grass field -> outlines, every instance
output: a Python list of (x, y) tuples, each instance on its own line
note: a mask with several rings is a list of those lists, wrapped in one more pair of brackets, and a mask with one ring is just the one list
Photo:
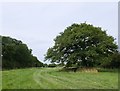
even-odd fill
[(5, 71), (2, 72), (2, 88), (5, 89), (117, 89), (118, 87), (118, 73), (116, 72), (102, 72), (94, 73), (76, 72), (77, 73), (71, 72), (60, 72), (59, 69), (61, 68), (31, 68), (27, 69), (21, 69)]

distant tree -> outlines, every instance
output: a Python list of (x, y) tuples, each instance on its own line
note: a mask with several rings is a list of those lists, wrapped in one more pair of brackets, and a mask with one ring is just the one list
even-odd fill
[(112, 60), (110, 62), (102, 64), (102, 67), (109, 68), (119, 68), (120, 66), (120, 53), (116, 53), (112, 55)]
[(36, 67), (43, 67), (45, 65), (36, 58), (38, 57), (33, 56), (32, 57), (32, 64)]
[(110, 63), (110, 67), (116, 68), (120, 68), (120, 53), (117, 53), (113, 55), (113, 58), (111, 62)]
[(49, 48), (45, 56), (45, 60), (48, 60), (52, 62), (63, 63), (67, 64), (64, 66), (69, 67), (73, 67), (73, 66), (77, 67), (82, 66), (87, 67), (91, 67), (95, 66), (102, 65), (105, 63), (111, 62), (112, 58), (110, 57), (115, 53), (117, 53), (117, 46), (115, 42), (114, 43), (114, 38), (112, 36), (108, 36), (106, 33), (106, 31), (104, 31), (99, 27), (95, 27), (92, 25), (84, 23), (80, 23), (82, 24), (73, 24), (65, 29), (65, 31), (60, 33), (54, 40), (55, 41), (55, 45), (53, 47)]
[(3, 54), (2, 59), (2, 68), (5, 69), (21, 68), (31, 67), (35, 67), (38, 66), (36, 67), (40, 66), (39, 67), (43, 66), (43, 62), (42, 64), (36, 57), (31, 54), (32, 52), (32, 50), (30, 49), (28, 49), (27, 45), (23, 43), (21, 43), (23, 42), (9, 37), (2, 36), (2, 56)]
[(48, 67), (48, 66), (45, 62), (44, 67)]
[(53, 63), (51, 64), (49, 64), (48, 67), (57, 67), (57, 64)]

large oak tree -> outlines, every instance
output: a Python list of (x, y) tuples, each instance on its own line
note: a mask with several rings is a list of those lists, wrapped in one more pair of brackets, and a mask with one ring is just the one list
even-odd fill
[(117, 46), (115, 42), (113, 37), (106, 34), (106, 31), (102, 30), (100, 27), (96, 27), (90, 24), (83, 23), (79, 24), (73, 24), (65, 29), (63, 33), (62, 31), (55, 39), (54, 38), (55, 44), (53, 47), (49, 48), (45, 56), (45, 60), (48, 60), (52, 62), (63, 63), (67, 64), (64, 66), (69, 67), (73, 66), (80, 67), (78, 66), (91, 67), (100, 65), (104, 65), (108, 63), (112, 60), (112, 55), (115, 53), (117, 53)]

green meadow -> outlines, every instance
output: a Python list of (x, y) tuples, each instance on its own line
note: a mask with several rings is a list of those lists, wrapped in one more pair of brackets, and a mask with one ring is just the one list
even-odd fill
[(55, 68), (34, 68), (20, 69), (12, 70), (2, 71), (2, 89), (117, 89), (118, 87), (118, 73), (116, 72), (96, 72), (98, 73), (90, 72), (68, 72), (60, 71), (61, 68), (57, 68), (57, 67)]

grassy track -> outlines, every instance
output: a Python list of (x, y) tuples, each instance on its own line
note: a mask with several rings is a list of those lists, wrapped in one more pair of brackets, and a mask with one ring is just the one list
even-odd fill
[(3, 74), (2, 82), (3, 80), (2, 88), (5, 89), (117, 89), (118, 87), (118, 73), (116, 72), (106, 72), (92, 73), (76, 72), (77, 73), (71, 72), (58, 72), (59, 68), (31, 68), (29, 69), (22, 69), (6, 71), (3, 71), (2, 76)]

